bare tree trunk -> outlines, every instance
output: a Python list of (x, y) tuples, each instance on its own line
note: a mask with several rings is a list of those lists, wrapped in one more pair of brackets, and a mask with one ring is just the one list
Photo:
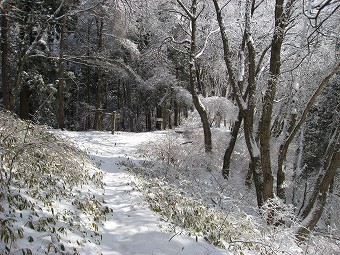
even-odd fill
[(288, 22), (293, 0), (289, 0), (286, 6), (284, 6), (284, 0), (276, 0), (275, 9), (275, 27), (271, 45), (271, 52), (269, 74), (269, 79), (263, 101), (262, 114), (260, 122), (260, 141), (261, 163), (263, 174), (263, 184), (264, 182), (263, 190), (264, 202), (274, 197), (273, 187), (274, 185), (274, 180), (271, 167), (271, 157), (270, 153), (271, 149), (270, 143), (271, 139), (271, 123), (272, 119), (273, 105), (276, 93), (277, 85), (281, 70), (280, 71), (281, 63), (281, 50), (283, 42), (285, 30)]
[(231, 139), (229, 143), (228, 147), (225, 152), (223, 165), (222, 170), (222, 175), (227, 179), (229, 175), (230, 162), (231, 156), (234, 149), (240, 127), (244, 116), (245, 102), (244, 102), (246, 95), (242, 98), (241, 92), (236, 79), (234, 70), (233, 69), (233, 65), (231, 59), (231, 54), (229, 46), (229, 42), (228, 37), (226, 33), (226, 29), (223, 20), (222, 14), (217, 0), (213, 0), (218, 23), (219, 23), (220, 31), (223, 45), (224, 57), (229, 77), (230, 82), (232, 86), (233, 91), (239, 110), (238, 120), (236, 121), (232, 130)]
[(64, 17), (61, 25), (60, 40), (59, 59), (59, 63), (58, 80), (59, 78), (58, 87), (58, 125), (61, 130), (65, 129), (65, 103), (64, 94), (65, 87), (64, 89), (65, 84), (64, 73), (64, 58), (65, 34), (65, 30), (66, 18)]
[[(86, 98), (85, 96), (87, 107), (87, 114), (85, 120), (85, 130), (89, 130), (91, 127), (91, 111), (90, 107), (91, 101), (91, 70), (90, 66), (87, 66), (86, 69)], [(92, 23), (88, 22), (87, 27), (87, 45), (88, 43), (87, 52), (87, 57), (90, 57), (90, 38), (91, 24)]]
[(151, 131), (152, 129), (152, 112), (150, 108), (151, 107), (147, 107), (146, 118), (146, 129), (147, 131)]
[(264, 203), (263, 196), (263, 178), (261, 166), (261, 162), (260, 157), (256, 156), (255, 157), (251, 157), (251, 161), (249, 167), (251, 172), (253, 176), (256, 194), (258, 207), (260, 208), (262, 207)]
[(13, 111), (15, 107), (16, 99), (17, 101), (17, 96), (21, 89), (21, 85), (22, 73), (24, 70), (24, 66), (27, 60), (28, 56), (26, 55), (19, 59), (17, 66), (17, 68), (15, 78), (14, 85), (11, 90), (10, 97), (10, 110)]
[(165, 130), (168, 128), (168, 114), (169, 116), (168, 112), (168, 108), (167, 110), (165, 106), (162, 106), (162, 117), (163, 115), (162, 122), (162, 129)]
[[(276, 193), (279, 198), (285, 203), (286, 203), (286, 197), (284, 183), (286, 179), (285, 174), (283, 162), (279, 162), (278, 165), (277, 174), (277, 178)], [(290, 134), (296, 122), (296, 117), (297, 117), (295, 112), (292, 112), (291, 115), (291, 119), (289, 125), (289, 129), (288, 127), (287, 133)], [(281, 152), (283, 147), (283, 143), (280, 147), (279, 151)], [(280, 156), (280, 152), (279, 155), (279, 160), (283, 160)]]
[(248, 51), (248, 80), (247, 95), (248, 99), (247, 104), (247, 108), (244, 115), (244, 128), (245, 138), (251, 161), (250, 166), (251, 173), (253, 174), (258, 206), (261, 207), (263, 204), (263, 184), (261, 167), (260, 162), (261, 162), (260, 153), (256, 136), (254, 133), (254, 114), (256, 105), (256, 101), (255, 97), (257, 88), (256, 83), (256, 64), (255, 59), (256, 55), (255, 48), (253, 42), (251, 28), (251, 17), (253, 12), (254, 2), (253, 0), (247, 0), (246, 4), (245, 19), (245, 24), (244, 43), (246, 44)]
[(2, 71), (1, 69), (2, 77), (2, 82), (3, 100), (4, 108), (8, 110), (10, 110), (10, 94), (9, 73), (8, 44), (9, 44), (8, 39), (8, 23), (6, 7), (1, 5), (1, 50), (2, 54), (1, 59), (1, 65)]
[(190, 11), (186, 8), (180, 0), (176, 0), (186, 13), (189, 18), (191, 22), (191, 44), (190, 48), (189, 71), (189, 80), (190, 90), (192, 97), (194, 105), (200, 116), (203, 127), (204, 135), (205, 152), (212, 152), (212, 144), (210, 124), (208, 118), (206, 110), (198, 96), (195, 90), (195, 76), (196, 54), (197, 48), (196, 43), (197, 21), (199, 14), (197, 14), (197, 0), (192, 0), (191, 7)]
[(174, 126), (177, 127), (180, 125), (180, 111), (177, 99), (175, 99), (174, 102)]
[(19, 115), (21, 119), (29, 120), (30, 118), (30, 106), (29, 102), (30, 94), (30, 89), (28, 84), (24, 84), (20, 92), (20, 102)]
[[(336, 203), (333, 198), (336, 194), (334, 191), (335, 185), (335, 179), (336, 177), (334, 176), (329, 186), (329, 191), (328, 202), (327, 200), (328, 205), (329, 205), (327, 209), (330, 209), (327, 211), (326, 209), (325, 221), (325, 225), (328, 227), (332, 226), (331, 225), (332, 215), (332, 211), (333, 211), (331, 207), (333, 206), (333, 203)], [(327, 204), (324, 206), (327, 207)]]
[(162, 130), (163, 120), (163, 113), (162, 108), (159, 104), (156, 109), (156, 129), (158, 130)]
[(87, 130), (91, 128), (91, 111), (89, 105), (90, 107), (91, 101), (91, 86), (90, 75), (91, 71), (90, 67), (86, 67), (87, 72), (86, 75), (86, 98), (85, 96), (86, 103), (88, 107), (87, 108), (87, 112), (85, 120), (85, 130)]
[(103, 108), (102, 97), (102, 87), (100, 74), (100, 70), (96, 70), (96, 98), (95, 96), (96, 102), (96, 107), (94, 123), (94, 129), (97, 130), (102, 130), (102, 112)]
[[(97, 130), (102, 130), (102, 112), (101, 112), (103, 105), (102, 98), (103, 100), (103, 91), (102, 84), (101, 73), (99, 69), (97, 69), (96, 72), (96, 78), (97, 76), (96, 83), (96, 107), (94, 125), (94, 129)], [(99, 17), (99, 22), (97, 19), (97, 27), (98, 43), (97, 47), (99, 52), (102, 50), (103, 44), (103, 27), (104, 23), (103, 22), (103, 18)]]
[[(21, 43), (19, 59), (17, 72), (13, 91), (12, 91), (14, 95), (10, 97), (16, 99), (17, 94), (19, 94), (19, 114), (20, 118), (28, 120), (29, 118), (29, 105), (30, 89), (27, 83), (21, 85), (21, 73), (27, 69), (27, 61), (28, 57), (26, 57), (27, 47), (25, 38), (25, 34), (27, 33), (25, 25), (29, 17), (25, 16), (23, 24), (19, 28), (19, 36)], [(25, 7), (25, 11), (29, 10), (30, 1), (28, 1)], [(34, 40), (30, 35), (29, 43), (32, 44)], [(14, 109), (14, 101), (13, 101), (12, 109)]]
[(201, 76), (203, 71), (198, 63), (197, 65), (196, 63), (196, 69), (195, 67), (196, 75), (197, 85), (197, 89), (198, 93), (202, 94), (204, 98), (205, 96), (206, 98), (206, 93), (204, 93), (202, 85), (202, 81)]
[(238, 118), (236, 122), (234, 123), (231, 134), (231, 137), (224, 155), (223, 162), (222, 170), (222, 174), (225, 179), (228, 179), (230, 174), (230, 169), (231, 157), (234, 150), (238, 135), (241, 125), (243, 118), (243, 112), (241, 111), (239, 111)]

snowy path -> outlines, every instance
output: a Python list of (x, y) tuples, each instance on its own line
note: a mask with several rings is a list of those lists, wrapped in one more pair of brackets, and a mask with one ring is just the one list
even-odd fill
[(128, 158), (134, 159), (137, 146), (143, 142), (154, 139), (165, 134), (161, 132), (145, 133), (131, 133), (119, 132), (113, 136), (108, 132), (57, 132), (71, 140), (80, 148), (84, 150), (100, 164), (100, 169), (105, 173), (104, 177), (105, 187), (105, 200), (109, 207), (113, 209), (113, 214), (109, 216), (107, 221), (99, 229), (103, 237), (100, 245), (93, 245), (93, 249), (87, 249), (85, 253), (80, 254), (126, 255), (173, 255), (177, 254), (196, 255), (209, 255), (230, 254), (226, 251), (217, 249), (211, 245), (200, 239), (196, 242), (195, 238), (178, 235), (174, 236), (174, 233), (169, 233), (161, 232), (159, 226), (163, 224), (156, 214), (149, 209), (147, 205), (141, 198), (141, 194), (133, 189), (128, 184), (131, 180), (132, 176), (123, 169), (125, 168), (116, 164)]

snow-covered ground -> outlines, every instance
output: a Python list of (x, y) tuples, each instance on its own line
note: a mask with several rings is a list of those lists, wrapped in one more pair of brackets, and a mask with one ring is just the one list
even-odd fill
[(107, 206), (114, 211), (107, 216), (107, 220), (103, 225), (99, 226), (99, 233), (103, 236), (100, 245), (92, 244), (85, 245), (82, 249), (78, 249), (79, 254), (128, 255), (136, 254), (141, 255), (173, 255), (177, 254), (198, 255), (216, 255), (221, 254), (226, 255), (231, 253), (217, 248), (206, 242), (201, 238), (190, 237), (171, 232), (161, 231), (167, 228), (166, 223), (161, 220), (159, 216), (148, 208), (148, 204), (144, 202), (140, 193), (133, 188), (130, 184), (135, 177), (125, 171), (124, 167), (120, 162), (127, 160), (131, 160), (138, 159), (136, 152), (138, 146), (145, 142), (166, 136), (166, 132), (138, 133), (133, 133), (119, 132), (112, 136), (109, 132), (85, 132), (53, 131), (67, 139), (83, 150), (99, 164), (99, 168), (104, 174), (105, 191), (98, 190), (99, 195), (103, 196)]
[[(235, 166), (230, 178), (226, 180), (219, 174), (221, 155), (217, 148), (224, 148), (228, 133), (224, 130), (215, 130), (215, 150), (213, 154), (205, 155), (200, 133), (193, 128), (143, 133), (117, 132), (114, 136), (107, 132), (75, 132), (51, 130), (61, 138), (54, 137), (47, 128), (32, 125), (5, 114), (0, 115), (0, 255), (25, 254), (44, 255), (48, 254), (73, 255), (187, 254), (192, 255), (244, 254), (248, 255), (261, 254), (339, 254), (338, 238), (330, 241), (329, 236), (312, 235), (307, 244), (299, 246), (294, 239), (294, 221), (291, 227), (269, 227), (252, 203), (254, 192), (244, 186), (244, 175), (241, 170), (246, 168), (247, 161), (243, 160), (244, 150), (241, 143), (235, 150), (234, 161)], [(214, 247), (211, 243), (229, 249), (224, 250)], [(84, 157), (85, 153), (92, 158), (93, 162)], [(79, 148), (75, 149), (70, 143)]]

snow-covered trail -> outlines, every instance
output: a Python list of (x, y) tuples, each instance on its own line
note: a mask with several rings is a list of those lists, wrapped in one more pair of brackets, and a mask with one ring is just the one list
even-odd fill
[(160, 230), (159, 226), (166, 226), (155, 213), (150, 210), (147, 205), (141, 198), (141, 194), (133, 189), (129, 184), (133, 176), (126, 172), (123, 166), (116, 163), (128, 159), (137, 159), (136, 148), (141, 143), (155, 139), (159, 136), (164, 136), (165, 132), (139, 133), (130, 133), (122, 132), (112, 135), (108, 132), (67, 132), (57, 132), (61, 135), (69, 139), (80, 148), (85, 151), (100, 164), (99, 168), (104, 172), (105, 192), (104, 198), (108, 206), (113, 209), (113, 213), (109, 215), (107, 220), (104, 225), (99, 227), (99, 231), (103, 238), (100, 245), (95, 245), (80, 254), (126, 255), (130, 255), (134, 254), (143, 255), (173, 255), (177, 254), (196, 255), (210, 255), (229, 254), (226, 250), (220, 250), (200, 239), (196, 242), (195, 238), (163, 232)]

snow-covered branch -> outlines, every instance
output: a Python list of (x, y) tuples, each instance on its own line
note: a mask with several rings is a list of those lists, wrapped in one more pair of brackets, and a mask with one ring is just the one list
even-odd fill
[(196, 54), (195, 59), (197, 59), (203, 54), (206, 49), (208, 42), (209, 37), (215, 33), (220, 31), (219, 27), (218, 29), (216, 29), (210, 32), (206, 38), (204, 45), (202, 49), (199, 53)]
[(143, 82), (143, 79), (130, 67), (120, 60), (109, 59), (100, 57), (79, 56), (65, 56), (65, 59), (72, 62), (88, 65), (96, 66), (104, 69), (108, 69), (113, 70), (118, 67), (119, 68), (123, 69), (125, 71), (130, 75), (131, 75), (134, 80), (139, 83)]

